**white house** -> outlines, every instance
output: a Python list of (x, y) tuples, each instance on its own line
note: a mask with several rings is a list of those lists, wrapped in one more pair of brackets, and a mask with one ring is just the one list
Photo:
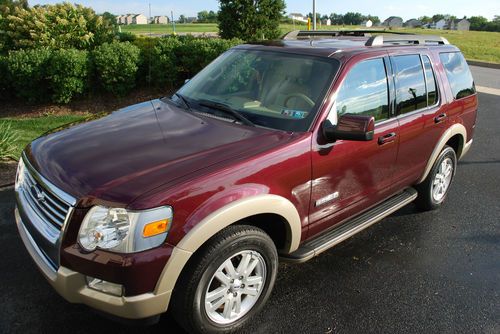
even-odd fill
[(168, 24), (169, 22), (169, 21), (168, 17), (164, 16), (155, 16), (152, 21), (153, 24)]
[(308, 22), (307, 17), (299, 13), (292, 13), (288, 15), (288, 19), (289, 18), (296, 21), (303, 22)]
[(448, 29), (451, 30), (457, 30), (468, 31), (470, 28), (470, 22), (466, 19), (457, 20), (450, 20), (448, 23)]
[(138, 14), (133, 17), (132, 25), (133, 24), (141, 25), (144, 24), (148, 24), (148, 19), (145, 15), (141, 14)]
[(436, 29), (441, 29), (439, 30), (445, 29), (447, 25), (447, 21), (444, 19), (442, 19), (438, 21), (434, 23), (434, 24), (433, 28)]
[(125, 23), (124, 24), (128, 25), (133, 24), (133, 21), (135, 14), (127, 14), (124, 19)]

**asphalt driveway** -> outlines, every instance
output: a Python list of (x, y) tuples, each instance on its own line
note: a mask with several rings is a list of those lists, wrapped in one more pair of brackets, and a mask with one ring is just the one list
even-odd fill
[[(276, 286), (269, 302), (262, 312), (246, 329), (250, 333), (500, 333), (500, 111), (500, 96), (481, 93), (479, 118), (474, 143), (470, 152), (459, 164), (458, 171), (447, 201), (441, 209), (433, 212), (419, 213), (410, 205), (333, 249), (302, 265), (281, 265)], [(56, 294), (35, 267), (24, 248), (17, 234), (13, 218), (14, 198), (13, 190), (2, 190), (0, 194), (0, 244), (3, 249), (0, 259), (0, 332), (42, 333), (102, 333), (106, 332), (137, 333), (156, 332), (179, 333), (177, 325), (166, 315), (157, 326), (142, 328), (120, 325), (101, 317), (85, 306), (69, 304)]]

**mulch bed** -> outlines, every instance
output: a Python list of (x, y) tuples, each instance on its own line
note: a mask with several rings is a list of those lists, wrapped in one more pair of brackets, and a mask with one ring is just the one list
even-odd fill
[(108, 113), (130, 105), (170, 95), (174, 92), (173, 91), (163, 90), (152, 88), (137, 89), (124, 97), (117, 97), (113, 95), (104, 93), (99, 95), (88, 95), (66, 105), (46, 104), (29, 104), (20, 100), (8, 101), (0, 101), (0, 117), (11, 117), (26, 118), (47, 115), (81, 114), (88, 113)]

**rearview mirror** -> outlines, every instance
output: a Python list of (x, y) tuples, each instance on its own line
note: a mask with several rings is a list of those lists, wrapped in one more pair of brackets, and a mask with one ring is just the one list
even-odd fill
[(339, 117), (338, 125), (332, 125), (329, 120), (325, 120), (322, 125), (323, 135), (328, 142), (334, 142), (337, 140), (367, 141), (373, 140), (375, 121), (373, 116), (346, 114)]

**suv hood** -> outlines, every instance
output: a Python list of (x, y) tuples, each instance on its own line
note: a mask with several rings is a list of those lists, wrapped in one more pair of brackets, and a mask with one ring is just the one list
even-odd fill
[(97, 198), (101, 204), (114, 205), (126, 205), (145, 192), (212, 165), (237, 157), (254, 155), (278, 145), (291, 136), (287, 133), (254, 127), (242, 126), (219, 120), (200, 116), (176, 107), (170, 103), (156, 100), (122, 109), (104, 118), (69, 128), (37, 139), (27, 147), (26, 154), (30, 162), (41, 174), (58, 187), (79, 200), (78, 206), (94, 205)]

